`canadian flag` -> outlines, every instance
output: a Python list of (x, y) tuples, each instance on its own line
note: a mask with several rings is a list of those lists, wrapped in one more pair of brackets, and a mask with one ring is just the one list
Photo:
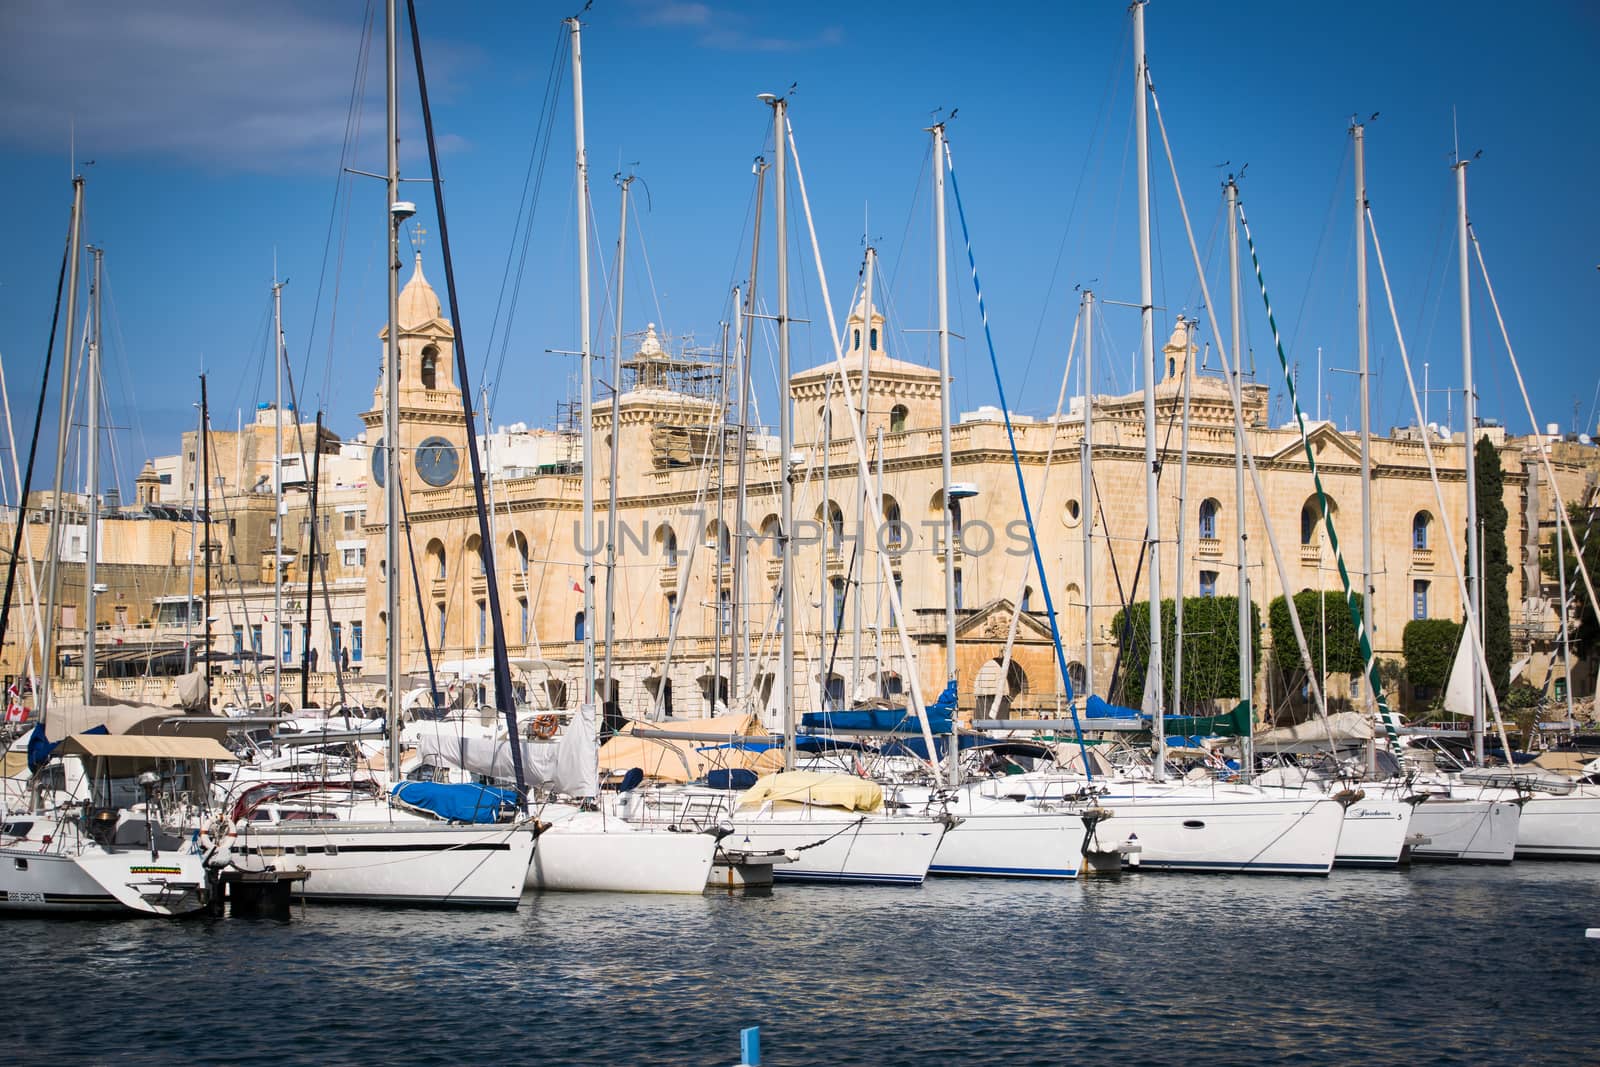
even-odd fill
[(19, 723), (28, 721), (29, 715), (29, 710), (19, 703), (11, 702), (7, 708), (3, 720), (8, 723)]

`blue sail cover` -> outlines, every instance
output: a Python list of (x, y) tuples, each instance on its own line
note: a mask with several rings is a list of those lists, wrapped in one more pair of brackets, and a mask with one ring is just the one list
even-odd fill
[(1142, 715), (1141, 711), (1111, 704), (1097, 695), (1089, 695), (1085, 701), (1086, 713), (1089, 718), (1140, 719)]
[[(815, 730), (837, 729), (866, 731), (889, 734), (897, 733), (920, 734), (921, 726), (913, 709), (908, 707), (896, 709), (866, 709), (805, 713), (802, 717), (802, 727)], [(948, 734), (954, 731), (953, 721), (958, 699), (956, 685), (952, 680), (934, 704), (925, 708), (930, 730), (934, 734)]]
[[(34, 726), (28, 742), (28, 768), (30, 773), (34, 773), (47, 763), (63, 741), (50, 742), (46, 736), (44, 724), (42, 722)], [(109, 734), (108, 728), (103, 724), (84, 731), (85, 734)]]
[(443, 783), (408, 781), (395, 784), (391, 795), (411, 807), (426, 811), (449, 821), (471, 823), (492, 823), (498, 821), (502, 811), (507, 808), (516, 809), (517, 797), (515, 789), (464, 783)]

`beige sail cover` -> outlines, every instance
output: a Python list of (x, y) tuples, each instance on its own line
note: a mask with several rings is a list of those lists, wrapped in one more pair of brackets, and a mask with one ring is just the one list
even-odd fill
[(762, 751), (718, 747), (715, 742), (697, 738), (707, 735), (725, 735), (730, 738), (753, 735), (768, 736), (754, 715), (740, 714), (709, 718), (639, 723), (653, 732), (695, 734), (697, 739), (640, 738), (631, 736), (634, 724), (630, 723), (599, 747), (599, 767), (602, 772), (624, 772), (635, 767), (640, 768), (648, 779), (679, 783), (701, 779), (709, 769), (744, 768), (762, 773), (782, 768), (782, 751), (773, 749)]
[(756, 807), (768, 802), (781, 803), (806, 803), (855, 811), (877, 811), (883, 804), (882, 789), (878, 784), (869, 780), (843, 774), (806, 771), (791, 771), (768, 775), (739, 797), (738, 808)]

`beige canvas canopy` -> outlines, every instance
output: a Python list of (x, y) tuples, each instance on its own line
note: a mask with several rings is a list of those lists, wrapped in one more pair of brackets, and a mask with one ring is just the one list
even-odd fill
[[(746, 768), (762, 773), (782, 768), (782, 752), (777, 750), (753, 751), (736, 748), (718, 748), (715, 741), (706, 740), (711, 735), (725, 736), (731, 740), (746, 736), (767, 736), (754, 715), (742, 714), (700, 719), (637, 723), (630, 723), (599, 747), (599, 766), (602, 772), (640, 768), (647, 778), (680, 783), (702, 778), (708, 770), (722, 768)], [(683, 740), (660, 737), (641, 738), (632, 736), (635, 725), (655, 733), (695, 735)]]
[(143, 735), (93, 734), (77, 734), (64, 739), (59, 752), (64, 755), (109, 758), (224, 761), (236, 761), (237, 757), (214, 739), (203, 737), (178, 737)]

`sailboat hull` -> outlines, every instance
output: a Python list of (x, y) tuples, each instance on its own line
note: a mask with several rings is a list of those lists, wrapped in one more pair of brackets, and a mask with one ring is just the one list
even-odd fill
[(1394, 867), (1403, 862), (1412, 825), (1413, 805), (1402, 799), (1368, 795), (1351, 804), (1344, 812), (1342, 827), (1335, 858), (1335, 867)]
[(533, 830), (498, 826), (419, 823), (355, 824), (306, 820), (242, 827), (230, 845), (234, 865), (244, 870), (304, 871), (307, 875), (301, 891), (307, 900), (324, 902), (414, 906), (516, 908), (522, 894), (535, 845)]
[(599, 813), (582, 812), (556, 822), (540, 836), (526, 875), (527, 889), (555, 891), (696, 894), (705, 891), (718, 843), (712, 834), (634, 827), (618, 817), (603, 818)]
[(204, 908), (206, 877), (201, 855), (187, 849), (106, 848), (78, 838), (75, 828), (45, 817), (14, 817), (7, 826), (29, 825), (26, 837), (12, 838), (10, 846), (0, 849), (0, 911), (43, 913), (109, 913), (178, 916)]
[(1021, 775), (1004, 780), (1009, 791), (1024, 791), (1038, 799), (1056, 798), (1086, 807), (1091, 803), (1111, 815), (1098, 824), (1087, 847), (1103, 852), (1127, 847), (1130, 855), (1137, 855), (1139, 870), (1277, 874), (1324, 875), (1331, 871), (1342, 829), (1344, 810), (1336, 801), (1321, 797), (1277, 797), (1246, 786), (1112, 781), (1086, 796), (1084, 779)]
[[(948, 803), (947, 812), (961, 820), (944, 834), (929, 869), (930, 875), (1058, 879), (1073, 879), (1080, 875), (1085, 828), (1077, 813), (1058, 808), (1045, 809), (1033, 803), (992, 794), (992, 783), (980, 780), (963, 786)], [(900, 799), (915, 806), (929, 803), (927, 790), (901, 790)]]
[(865, 815), (801, 810), (796, 812), (774, 812), (767, 816), (734, 816), (735, 832), (726, 839), (729, 846), (754, 851), (782, 851), (799, 853), (796, 861), (773, 868), (774, 879), (781, 882), (869, 883), (917, 886), (924, 882), (945, 834), (945, 822), (932, 818)]
[(1514, 855), (1518, 859), (1571, 859), (1600, 861), (1600, 790), (1580, 786), (1581, 791), (1562, 796), (1535, 796), (1523, 803)]
[(1412, 848), (1412, 859), (1419, 861), (1510, 864), (1517, 848), (1521, 812), (1516, 803), (1485, 799), (1432, 796), (1416, 807), (1412, 821), (1412, 832), (1424, 838)]

